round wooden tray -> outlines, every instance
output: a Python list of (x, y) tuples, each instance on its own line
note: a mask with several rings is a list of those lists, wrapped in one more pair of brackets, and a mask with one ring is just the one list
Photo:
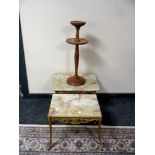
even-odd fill
[(88, 42), (86, 39), (82, 38), (79, 39), (79, 41), (75, 38), (70, 38), (66, 40), (67, 42), (67, 43), (75, 45), (81, 45), (89, 43)]
[(80, 27), (86, 24), (86, 22), (82, 21), (71, 21), (71, 23), (72, 25)]

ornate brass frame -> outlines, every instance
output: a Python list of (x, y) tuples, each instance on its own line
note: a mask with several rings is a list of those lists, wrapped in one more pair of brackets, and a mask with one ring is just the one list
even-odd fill
[(64, 123), (69, 123), (75, 125), (81, 124), (82, 123), (86, 123), (94, 121), (98, 122), (98, 134), (100, 145), (100, 147), (103, 147), (103, 143), (101, 141), (101, 128), (102, 116), (100, 117), (54, 117), (48, 116), (48, 120), (50, 133), (49, 144), (48, 149), (50, 150), (52, 146), (52, 121), (54, 120), (58, 120)]

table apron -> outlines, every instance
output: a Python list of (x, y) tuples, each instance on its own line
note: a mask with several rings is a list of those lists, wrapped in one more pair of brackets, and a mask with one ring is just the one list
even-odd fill
[(60, 121), (60, 122), (73, 124), (78, 125), (76, 124), (86, 123), (94, 121), (98, 121), (97, 122), (101, 120), (103, 118), (101, 117), (50, 117), (50, 119), (51, 121), (56, 120)]

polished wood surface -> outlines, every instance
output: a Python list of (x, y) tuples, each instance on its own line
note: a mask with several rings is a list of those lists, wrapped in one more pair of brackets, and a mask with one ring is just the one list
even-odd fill
[(80, 45), (87, 44), (89, 42), (87, 40), (83, 38), (79, 38), (79, 40), (78, 40), (75, 38), (70, 38), (66, 40), (67, 42), (67, 43), (75, 45)]

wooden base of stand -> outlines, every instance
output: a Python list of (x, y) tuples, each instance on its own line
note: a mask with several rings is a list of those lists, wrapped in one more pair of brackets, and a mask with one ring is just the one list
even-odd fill
[(74, 86), (79, 86), (84, 84), (86, 80), (82, 77), (81, 76), (75, 77), (77, 76), (72, 76), (67, 79), (67, 83)]

